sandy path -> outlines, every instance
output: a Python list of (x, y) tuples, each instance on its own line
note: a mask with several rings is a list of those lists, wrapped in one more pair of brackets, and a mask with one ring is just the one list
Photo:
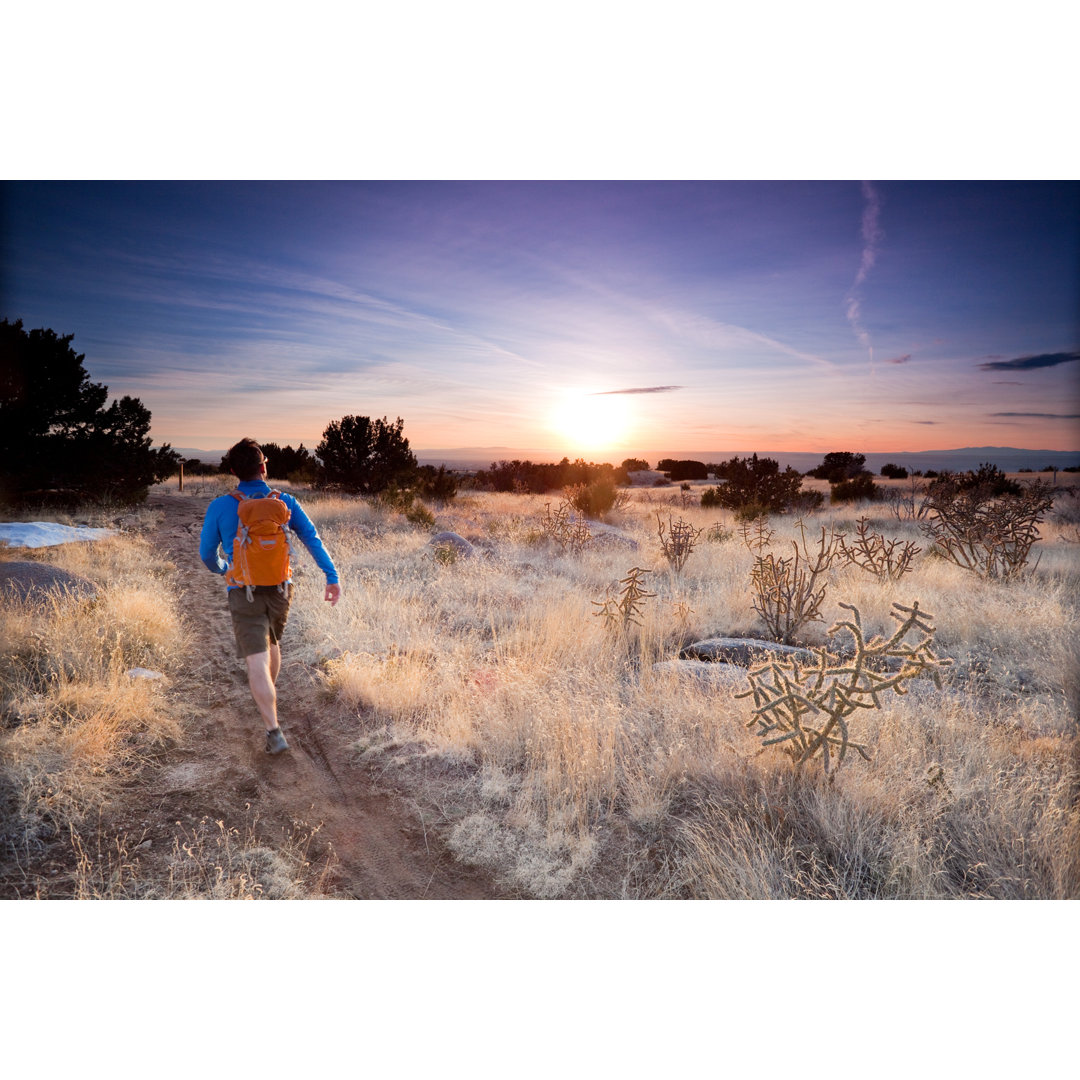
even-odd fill
[(320, 695), (312, 672), (289, 658), (289, 628), (283, 639), (283, 664), (279, 682), (279, 716), (292, 750), (275, 757), (265, 754), (262, 724), (252, 702), (242, 664), (237, 659), (221, 579), (208, 573), (198, 558), (198, 537), (208, 498), (152, 494), (148, 505), (164, 514), (157, 538), (175, 565), (182, 594), (181, 613), (195, 640), (191, 665), (173, 677), (171, 692), (181, 697), (186, 735), (183, 745), (166, 754), (150, 795), (158, 821), (163, 814), (191, 822), (204, 814), (242, 828), (254, 810), (268, 843), (283, 830), (321, 825), (308, 850), (312, 863), (325, 862), (331, 846), (335, 857), (329, 883), (335, 893), (347, 897), (389, 899), (482, 899), (500, 895), (486, 874), (458, 864), (438, 841), (432, 822), (425, 822), (420, 811), (364, 771), (349, 748), (358, 735), (357, 718)]

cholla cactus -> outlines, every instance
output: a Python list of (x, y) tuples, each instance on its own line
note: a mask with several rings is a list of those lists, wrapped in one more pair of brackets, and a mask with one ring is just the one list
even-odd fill
[(1054, 504), (1054, 494), (1048, 482), (1036, 481), (1015, 494), (995, 495), (989, 487), (957, 488), (956, 484), (943, 484), (927, 498), (930, 514), (920, 527), (944, 556), (959, 566), (971, 570), (985, 578), (1009, 580), (1018, 577), (1026, 568), (1032, 547), (1039, 538), (1038, 527)]
[(857, 533), (853, 544), (849, 548), (843, 535), (839, 540), (841, 552), (848, 562), (858, 565), (883, 581), (898, 580), (910, 569), (913, 558), (922, 550), (913, 541), (886, 540), (883, 534), (871, 531), (869, 518), (863, 517), (856, 522)]
[(801, 543), (792, 542), (792, 558), (779, 558), (768, 548), (774, 533), (761, 521), (742, 528), (743, 541), (755, 555), (750, 579), (754, 592), (753, 606), (763, 620), (774, 640), (786, 644), (792, 644), (802, 627), (810, 622), (823, 620), (819, 610), (826, 593), (825, 574), (840, 555), (840, 537), (835, 534), (827, 535), (823, 526), (816, 554), (807, 546), (805, 525), (801, 519), (796, 524), (801, 536)]
[[(865, 745), (850, 741), (847, 718), (859, 709), (881, 707), (880, 695), (890, 689), (899, 694), (907, 693), (901, 683), (927, 673), (940, 689), (939, 670), (952, 660), (936, 658), (930, 648), (934, 636), (933, 616), (919, 610), (917, 600), (911, 609), (895, 603), (892, 615), (900, 624), (890, 638), (876, 637), (865, 641), (859, 611), (852, 605), (840, 604), (852, 613), (852, 619), (835, 624), (828, 633), (846, 629), (854, 638), (855, 654), (851, 662), (833, 662), (826, 649), (817, 649), (818, 666), (803, 668), (795, 661), (774, 661), (754, 667), (748, 673), (751, 689), (738, 697), (753, 696), (756, 709), (747, 727), (755, 727), (765, 746), (780, 744), (799, 766), (820, 753), (827, 773), (835, 750), (838, 764), (843, 761), (849, 746), (870, 761)], [(902, 640), (915, 629), (923, 636), (913, 645)], [(890, 660), (900, 665), (897, 670), (878, 671)]]
[(540, 524), (545, 535), (556, 541), (563, 550), (575, 554), (580, 553), (592, 539), (591, 532), (587, 523), (573, 518), (573, 505), (567, 496), (553, 512), (550, 503), (545, 503), (545, 513)]
[(694, 549), (697, 538), (703, 530), (694, 528), (691, 524), (681, 519), (672, 523), (670, 515), (666, 526), (657, 511), (658, 533), (664, 556), (676, 573), (680, 572)]
[(653, 571), (635, 567), (619, 583), (622, 587), (618, 600), (609, 596), (602, 602), (592, 601), (593, 605), (600, 609), (593, 614), (604, 618), (609, 628), (626, 630), (630, 625), (641, 626), (640, 617), (643, 613), (642, 601), (657, 594), (646, 591), (642, 582), (642, 576)]

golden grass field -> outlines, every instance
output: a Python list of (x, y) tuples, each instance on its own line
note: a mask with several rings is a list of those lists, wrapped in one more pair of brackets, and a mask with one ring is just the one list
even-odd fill
[[(851, 735), (869, 747), (871, 762), (853, 755), (827, 776), (816, 761), (800, 768), (749, 730), (750, 700), (653, 666), (700, 637), (762, 635), (750, 588), (751, 555), (726, 511), (703, 510), (675, 488), (632, 490), (630, 503), (609, 522), (640, 545), (636, 551), (592, 541), (579, 553), (563, 552), (543, 535), (540, 523), (550, 497), (465, 492), (434, 513), (433, 529), (368, 501), (300, 494), (337, 564), (345, 593), (336, 610), (321, 602), (321, 589), (299, 589), (286, 639), (288, 655), (317, 673), (329, 698), (354, 713), (356, 759), (438, 819), (441, 838), (459, 860), (485, 868), (510, 894), (539, 898), (1063, 899), (1080, 897), (1080, 587), (1077, 496), (1063, 492), (1035, 547), (1038, 563), (1017, 582), (985, 581), (928, 551), (926, 539), (882, 505), (827, 507), (807, 517), (807, 527), (849, 532), (864, 514), (886, 535), (919, 543), (912, 573), (885, 584), (853, 565), (830, 569), (822, 620), (805, 631), (807, 644), (826, 644), (826, 630), (854, 604), (869, 631), (892, 633), (891, 604), (913, 604), (934, 615), (936, 652), (952, 661), (940, 691), (927, 682), (853, 718)], [(3, 708), (21, 721), (0, 730), (10, 849), (47, 819), (67, 829), (84, 850), (93, 842), (93, 810), (116, 795), (135, 759), (175, 736), (182, 718), (166, 692), (121, 676), (132, 665), (172, 671), (190, 661), (181, 608), (166, 564), (143, 574), (146, 540), (137, 534), (92, 545), (50, 549), (49, 559), (102, 582), (105, 616), (58, 610), (42, 621), (4, 609)], [(640, 626), (616, 633), (596, 611), (634, 566), (649, 570)], [(681, 574), (671, 571), (661, 554), (656, 514), (703, 530)], [(436, 530), (451, 530), (471, 540), (482, 554), (467, 559), (430, 546)], [(246, 895), (241, 837), (216, 895)], [(179, 876), (152, 895), (215, 895), (198, 875)], [(796, 535), (793, 517), (772, 517), (778, 547)], [(315, 580), (315, 567), (302, 553), (299, 581)], [(88, 880), (83, 895), (106, 895), (109, 890)], [(213, 847), (213, 827), (199, 841)]]

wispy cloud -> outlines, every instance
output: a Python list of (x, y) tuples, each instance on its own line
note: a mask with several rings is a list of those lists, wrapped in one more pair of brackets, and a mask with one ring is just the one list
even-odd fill
[(862, 231), (863, 247), (859, 269), (845, 299), (846, 305), (846, 316), (857, 338), (865, 348), (872, 350), (871, 338), (861, 321), (861, 297), (858, 291), (866, 280), (876, 261), (879, 243), (883, 238), (884, 234), (879, 225), (880, 209), (880, 196), (869, 181), (862, 181), (862, 191), (865, 201), (862, 219)]
[(983, 362), (978, 365), (981, 370), (1027, 370), (1058, 366), (1065, 363), (1080, 361), (1080, 350), (1025, 356), (1007, 360)]
[(916, 424), (932, 426), (938, 424), (938, 421), (926, 420), (916, 420), (911, 422)]
[(683, 389), (683, 386), (673, 385), (662, 386), (631, 388), (609, 391), (598, 392), (588, 396), (601, 396), (623, 394), (650, 394), (671, 392)]
[(885, 362), (891, 364), (899, 365), (909, 363), (912, 359), (912, 354), (904, 354), (904, 355), (887, 359)]
[(1072, 420), (1080, 419), (1080, 414), (1056, 414), (1036, 412), (997, 412), (989, 415), (996, 417), (1049, 419)]

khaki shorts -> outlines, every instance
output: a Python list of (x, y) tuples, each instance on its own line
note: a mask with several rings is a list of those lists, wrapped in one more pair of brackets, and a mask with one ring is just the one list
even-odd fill
[(279, 642), (285, 627), (294, 586), (290, 583), (287, 587), (287, 594), (282, 594), (276, 586), (256, 586), (253, 590), (253, 599), (249, 602), (244, 588), (229, 589), (228, 604), (232, 620), (236, 644), (237, 658), (242, 658), (269, 650), (270, 646)]

